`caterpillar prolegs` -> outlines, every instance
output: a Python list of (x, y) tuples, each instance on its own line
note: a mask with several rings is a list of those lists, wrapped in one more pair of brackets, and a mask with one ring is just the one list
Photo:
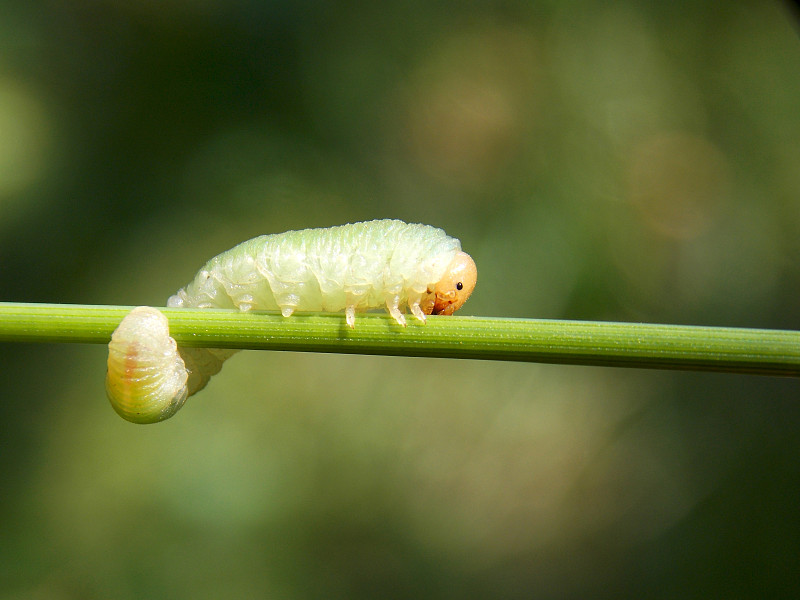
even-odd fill
[[(225, 308), (279, 310), (287, 318), (297, 311), (344, 311), (348, 327), (355, 327), (355, 313), (384, 306), (397, 323), (405, 327), (404, 306), (423, 324), (428, 314), (451, 315), (465, 303), (476, 285), (477, 269), (472, 258), (461, 250), (460, 240), (447, 236), (443, 230), (422, 224), (409, 224), (396, 220), (378, 220), (328, 228), (312, 229), (260, 236), (243, 243), (209, 260), (190, 283), (168, 299), (168, 307)], [(167, 318), (155, 308), (139, 307), (130, 312), (116, 329), (110, 341), (106, 387), (111, 404), (122, 417), (137, 424), (162, 421), (176, 413), (188, 397), (203, 388), (235, 350), (180, 348), (169, 335)]]

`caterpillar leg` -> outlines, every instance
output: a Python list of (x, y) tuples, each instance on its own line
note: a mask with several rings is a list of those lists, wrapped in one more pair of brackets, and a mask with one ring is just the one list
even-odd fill
[(245, 312), (249, 311), (253, 308), (254, 302), (254, 297), (250, 294), (244, 294), (234, 299), (234, 302), (240, 311)]
[(345, 291), (345, 312), (347, 325), (353, 330), (355, 327), (355, 314), (357, 310), (364, 310), (362, 303), (366, 290), (358, 289), (350, 289)]
[(409, 308), (411, 312), (421, 323), (426, 324), (426, 318), (424, 310), (421, 308), (420, 304), (422, 301), (422, 294), (409, 294), (408, 303)]
[(283, 293), (281, 294), (276, 294), (276, 302), (280, 309), (283, 317), (290, 317), (295, 311), (300, 301), (299, 295), (292, 293)]
[(421, 323), (426, 324), (426, 317), (419, 304), (415, 303), (408, 305), (412, 313)]
[(389, 313), (395, 320), (399, 324), (404, 327), (406, 327), (406, 321), (404, 316), (399, 308), (400, 297), (397, 295), (393, 295), (386, 298), (386, 308)]

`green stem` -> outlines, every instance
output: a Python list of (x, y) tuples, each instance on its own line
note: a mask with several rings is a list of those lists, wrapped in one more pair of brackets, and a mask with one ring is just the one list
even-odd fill
[[(795, 331), (625, 323), (470, 317), (430, 317), (424, 326), (411, 318), (407, 328), (402, 328), (386, 315), (358, 314), (354, 331), (346, 326), (343, 314), (310, 313), (284, 318), (277, 313), (164, 308), (172, 335), (180, 345), (225, 348), (258, 349), (524, 361), (571, 364), (717, 371), (771, 375), (800, 376), (800, 332)], [(133, 307), (0, 303), (0, 341), (107, 343), (114, 329)]]

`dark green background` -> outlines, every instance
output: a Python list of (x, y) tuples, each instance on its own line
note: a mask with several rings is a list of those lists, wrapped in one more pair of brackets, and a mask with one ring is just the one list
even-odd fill
[[(159, 306), (210, 257), (256, 234), (388, 217), (437, 225), (458, 238), (478, 263), (480, 281), (463, 314), (800, 328), (800, 47), (794, 15), (774, 2), (260, 2), (244, 0), (84, 0), (0, 3), (0, 300)], [(800, 400), (797, 381), (752, 377), (483, 362), (258, 352), (239, 354), (175, 419), (158, 425), (136, 427), (116, 417), (104, 395), (105, 349), (101, 346), (3, 344), (0, 378), (0, 598), (379, 598), (796, 597), (800, 589)]]

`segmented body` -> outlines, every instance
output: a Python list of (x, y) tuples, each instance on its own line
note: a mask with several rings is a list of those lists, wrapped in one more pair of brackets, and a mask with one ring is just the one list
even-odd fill
[(409, 224), (396, 220), (380, 220), (320, 229), (312, 229), (261, 236), (243, 243), (209, 261), (190, 284), (169, 299), (169, 307), (207, 307), (270, 310), (279, 309), (287, 317), (295, 311), (339, 311), (349, 308), (363, 310), (385, 306), (397, 318), (393, 310), (406, 303), (414, 310), (428, 298), (461, 246), (459, 240), (448, 236), (440, 229), (422, 224)]
[[(422, 323), (429, 314), (449, 315), (463, 305), (475, 286), (477, 272), (472, 258), (461, 250), (460, 242), (436, 227), (393, 220), (381, 220), (321, 229), (311, 229), (261, 236), (243, 243), (207, 262), (191, 283), (169, 298), (168, 307), (226, 308), (280, 310), (287, 318), (296, 311), (345, 311), (347, 324), (354, 328), (356, 311), (383, 306), (400, 325), (406, 325), (401, 309), (405, 304)], [(186, 398), (203, 388), (235, 350), (200, 348), (178, 348), (169, 334), (167, 320), (156, 308), (140, 307), (128, 314), (115, 332), (110, 343), (106, 387), (110, 401), (119, 414), (132, 422), (149, 423), (168, 418), (182, 406)]]
[(188, 395), (187, 381), (188, 373), (183, 360), (178, 353), (175, 341), (169, 335), (167, 319), (159, 310), (149, 307), (137, 307), (126, 316), (114, 332), (109, 346), (108, 367), (106, 382), (107, 393), (115, 410), (126, 420), (142, 423), (156, 422), (168, 418), (180, 409)]

